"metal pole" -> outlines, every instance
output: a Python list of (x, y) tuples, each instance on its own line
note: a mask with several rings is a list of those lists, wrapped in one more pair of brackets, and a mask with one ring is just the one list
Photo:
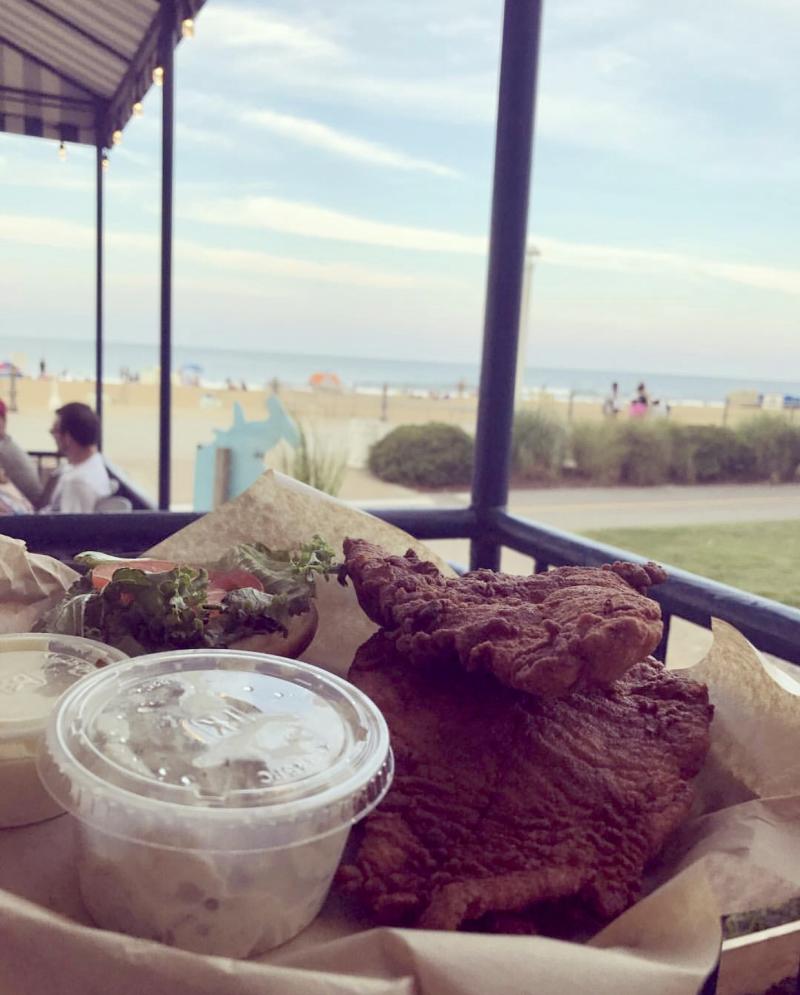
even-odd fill
[(95, 378), (96, 382), (95, 399), (95, 408), (100, 427), (100, 437), (99, 444), (102, 448), (103, 412), (103, 250), (103, 146), (98, 142), (96, 149), (96, 321)]
[(506, 0), (505, 6), (498, 103), (491, 228), (484, 335), (471, 503), (478, 522), (478, 536), (471, 544), (471, 567), (499, 568), (500, 546), (490, 527), (491, 511), (507, 505), (521, 294), (525, 252), (542, 0)]
[(160, 64), (164, 71), (162, 91), (162, 188), (161, 211), (161, 285), (160, 308), (160, 402), (159, 425), (159, 509), (169, 510), (170, 502), (171, 434), (171, 380), (172, 252), (173, 170), (174, 96), (174, 49), (175, 7), (174, 0), (161, 0)]
[(517, 354), (515, 389), (515, 408), (521, 407), (522, 395), (524, 384), (530, 317), (530, 300), (535, 260), (541, 253), (533, 246), (529, 246), (526, 250), (523, 278)]

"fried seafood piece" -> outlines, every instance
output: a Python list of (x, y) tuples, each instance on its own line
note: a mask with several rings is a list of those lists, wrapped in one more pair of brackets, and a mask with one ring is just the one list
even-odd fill
[(656, 649), (662, 634), (661, 607), (644, 592), (667, 577), (658, 565), (617, 562), (603, 567), (565, 567), (523, 578), (480, 569), (459, 578), (445, 578), (432, 563), (421, 561), (412, 551), (397, 557), (366, 541), (348, 538), (344, 543), (345, 569), (353, 582), (360, 604), (369, 617), (381, 626), (402, 655), (415, 665), (436, 666), (458, 661), (466, 670), (490, 672), (509, 687), (540, 695), (556, 695), (595, 685), (608, 685)]
[(487, 674), (465, 674), (459, 667), (421, 668), (409, 665), (386, 635), (378, 632), (358, 650), (349, 678), (377, 704), (388, 721), (397, 769), (390, 793), (366, 821), (352, 862), (341, 866), (337, 881), (381, 923), (441, 929), (502, 927), (503, 921), (535, 920), (538, 909), (604, 923), (636, 900), (644, 868), (688, 814), (694, 793), (690, 780), (699, 770), (707, 753), (712, 712), (705, 687), (651, 659), (637, 664), (612, 688), (596, 688), (564, 697), (540, 699), (505, 687)]

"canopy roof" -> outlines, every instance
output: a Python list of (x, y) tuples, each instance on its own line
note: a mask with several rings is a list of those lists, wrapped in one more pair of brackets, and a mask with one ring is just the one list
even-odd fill
[(142, 99), (152, 83), (152, 70), (157, 67), (162, 16), (172, 17), (173, 45), (180, 41), (182, 20), (194, 17), (205, 0), (1, 0), (0, 5), (0, 127), (2, 131), (92, 145), (110, 146), (114, 130), (122, 129), (132, 114), (133, 105)]

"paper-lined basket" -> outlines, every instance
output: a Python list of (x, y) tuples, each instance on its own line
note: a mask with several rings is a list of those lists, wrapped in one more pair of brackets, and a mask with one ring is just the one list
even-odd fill
[[(78, 894), (71, 825), (67, 818), (0, 834), (0, 991), (71, 994), (168, 991), (173, 995), (245, 995), (265, 992), (456, 995), (581, 991), (605, 995), (695, 995), (718, 958), (720, 939), (719, 914), (766, 906), (800, 894), (800, 701), (789, 677), (776, 680), (747, 641), (729, 625), (714, 623), (714, 643), (707, 657), (692, 669), (693, 676), (707, 683), (716, 709), (710, 757), (698, 781), (697, 815), (680, 830), (646, 885), (654, 890), (585, 946), (541, 938), (369, 928), (332, 895), (318, 920), (296, 940), (258, 961), (240, 962), (186, 953), (92, 927)], [(282, 548), (300, 545), (316, 532), (339, 550), (345, 536), (364, 537), (397, 554), (410, 548), (448, 570), (423, 544), (381, 521), (270, 471), (244, 494), (156, 546), (151, 555), (199, 563), (215, 559), (237, 541), (259, 541)], [(48, 558), (28, 556), (18, 542), (0, 539), (0, 632), (23, 629), (72, 582), (73, 572)], [(376, 628), (361, 612), (351, 588), (332, 581), (319, 585), (320, 629), (303, 659), (345, 675), (355, 650)], [(734, 947), (740, 967), (732, 972), (724, 955), (719, 990), (727, 995), (745, 995), (742, 942)], [(776, 964), (785, 962), (792, 942), (785, 940)]]

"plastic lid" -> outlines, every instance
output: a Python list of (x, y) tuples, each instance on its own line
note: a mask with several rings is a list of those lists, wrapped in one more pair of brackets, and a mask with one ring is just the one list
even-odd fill
[(348, 825), (368, 812), (384, 794), (391, 780), (392, 764), (387, 727), (377, 707), (354, 686), (316, 667), (275, 656), (229, 650), (172, 652), (141, 657), (85, 680), (64, 696), (48, 727), (45, 747), (40, 756), (40, 776), (58, 802), (78, 817), (120, 835), (156, 842), (165, 819), (171, 820), (170, 841), (184, 847), (235, 849), (298, 843)]
[(80, 678), (112, 663), (127, 659), (126, 654), (104, 644), (80, 637), (33, 633), (0, 635), (0, 741), (17, 738), (41, 732), (59, 696)]

